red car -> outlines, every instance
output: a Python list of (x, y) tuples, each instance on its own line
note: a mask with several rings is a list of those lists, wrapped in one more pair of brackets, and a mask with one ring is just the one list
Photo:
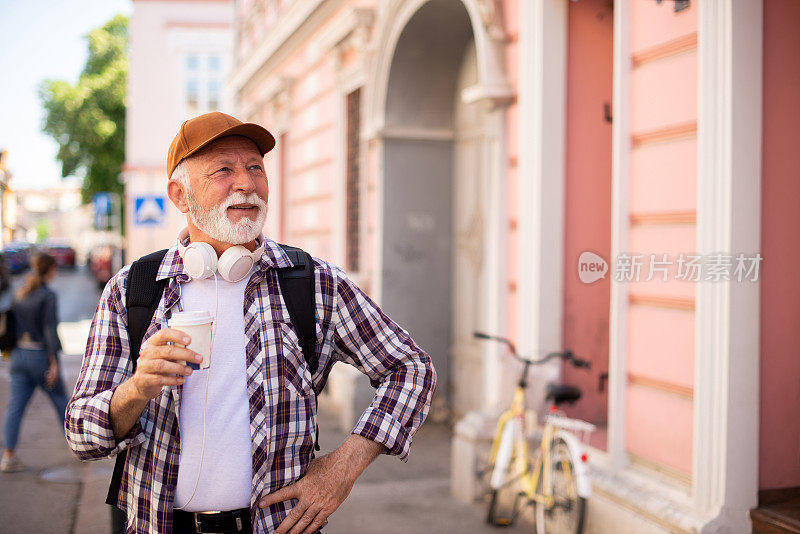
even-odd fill
[(90, 257), (88, 262), (90, 271), (99, 288), (103, 289), (107, 282), (120, 267), (116, 265), (119, 262), (117, 253), (118, 249), (112, 245), (100, 245), (92, 249), (90, 253)]
[(76, 256), (75, 251), (70, 245), (59, 243), (52, 243), (44, 247), (44, 252), (54, 257), (58, 266), (63, 267), (74, 268), (76, 263)]

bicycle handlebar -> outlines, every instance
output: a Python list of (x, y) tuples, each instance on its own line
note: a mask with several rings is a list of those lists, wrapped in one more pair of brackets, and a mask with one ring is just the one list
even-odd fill
[(532, 360), (517, 354), (515, 346), (509, 339), (504, 337), (491, 335), (477, 331), (473, 333), (475, 338), (497, 341), (506, 344), (515, 358), (524, 363), (535, 365), (541, 365), (549, 361), (554, 358), (560, 358), (578, 368), (591, 368), (591, 362), (578, 358), (568, 349), (563, 352), (552, 352), (537, 360)]
[(497, 341), (506, 344), (513, 355), (518, 356), (516, 352), (516, 348), (514, 344), (509, 339), (504, 337), (491, 335), (477, 331), (473, 333), (476, 338)]

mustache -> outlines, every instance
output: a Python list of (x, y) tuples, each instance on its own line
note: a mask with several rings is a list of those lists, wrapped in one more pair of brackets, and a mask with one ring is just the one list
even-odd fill
[(226, 198), (220, 206), (219, 209), (224, 212), (228, 208), (233, 205), (240, 204), (252, 204), (256, 206), (261, 210), (265, 210), (267, 206), (263, 200), (254, 193), (250, 193), (249, 195), (239, 192), (234, 192)]

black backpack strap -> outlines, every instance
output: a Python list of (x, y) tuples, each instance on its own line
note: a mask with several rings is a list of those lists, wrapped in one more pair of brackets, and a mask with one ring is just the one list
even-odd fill
[(293, 267), (278, 269), (278, 275), (281, 291), (288, 310), (291, 321), (297, 332), (305, 358), (312, 375), (316, 372), (318, 365), (318, 359), (316, 353), (315, 285), (314, 268), (312, 257), (301, 249), (280, 244), (293, 263)]
[(128, 282), (126, 292), (126, 306), (128, 321), (128, 331), (131, 351), (130, 355), (135, 369), (142, 341), (160, 301), (168, 279), (156, 281), (157, 274), (161, 263), (168, 250), (164, 249), (144, 256), (132, 264), (128, 276)]
[[(296, 330), (304, 356), (312, 376), (317, 370), (319, 361), (316, 352), (315, 286), (314, 266), (312, 257), (306, 252), (298, 248), (279, 244), (292, 261), (293, 267), (281, 268), (277, 269), (280, 288), (289, 313), (290, 319)], [(319, 429), (317, 425), (315, 450), (320, 450), (319, 443)]]
[[(132, 263), (127, 278), (126, 298), (127, 326), (130, 344), (130, 357), (133, 364), (132, 370), (135, 370), (142, 341), (160, 301), (168, 279), (156, 281), (158, 269), (168, 249), (164, 249), (147, 255)], [(106, 503), (111, 505), (116, 506), (123, 473), (127, 455), (125, 450), (117, 455)]]

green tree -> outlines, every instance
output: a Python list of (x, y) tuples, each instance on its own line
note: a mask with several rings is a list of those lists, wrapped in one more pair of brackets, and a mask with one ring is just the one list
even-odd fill
[(46, 113), (42, 129), (56, 140), (59, 146), (58, 157), (62, 166), (62, 178), (73, 175), (82, 176), (82, 199), (84, 203), (89, 203), (96, 192), (109, 191), (121, 194), (124, 189), (119, 179), (124, 160), (125, 130), (125, 100), (128, 65), (127, 58), (127, 18), (122, 15), (117, 15), (101, 27), (93, 30), (85, 37), (88, 43), (88, 58), (76, 85), (63, 80), (46, 80), (40, 84), (39, 95)]
[(50, 226), (49, 222), (45, 219), (38, 219), (35, 224), (35, 229), (37, 237), (37, 242), (43, 242), (49, 237), (50, 233)]

